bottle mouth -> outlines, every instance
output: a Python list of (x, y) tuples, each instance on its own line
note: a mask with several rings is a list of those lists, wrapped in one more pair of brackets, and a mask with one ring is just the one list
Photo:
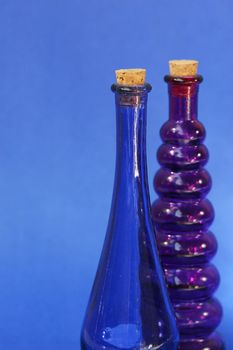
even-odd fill
[(150, 92), (152, 88), (150, 84), (148, 83), (146, 83), (142, 85), (122, 85), (114, 83), (111, 87), (111, 90), (115, 93), (127, 95), (141, 95)]
[(198, 84), (202, 82), (203, 81), (203, 77), (201, 75), (197, 74), (198, 75), (190, 76), (178, 76), (166, 75), (164, 78), (165, 82), (180, 85), (185, 85)]

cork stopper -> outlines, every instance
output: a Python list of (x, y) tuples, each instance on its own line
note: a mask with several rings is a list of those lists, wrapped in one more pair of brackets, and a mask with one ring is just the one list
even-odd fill
[(198, 61), (194, 60), (170, 60), (169, 63), (170, 71), (170, 75), (173, 76), (183, 77), (188, 76), (195, 76), (197, 73), (198, 65)]
[(145, 85), (146, 71), (145, 69), (120, 69), (115, 71), (116, 75), (116, 79), (118, 84), (121, 85), (133, 86), (138, 85)]

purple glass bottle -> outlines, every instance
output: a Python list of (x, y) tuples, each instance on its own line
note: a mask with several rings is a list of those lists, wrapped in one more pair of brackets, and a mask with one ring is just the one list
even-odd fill
[(202, 80), (202, 76), (195, 74), (183, 76), (166, 75), (165, 80), (168, 84), (170, 109), (169, 119), (162, 127), (160, 132), (163, 143), (158, 150), (157, 156), (161, 167), (154, 177), (154, 187), (159, 197), (152, 205), (152, 215), (157, 234), (158, 246), (171, 299), (173, 303), (181, 338), (180, 349), (185, 350), (216, 350), (223, 349), (223, 344), (221, 338), (214, 330), (219, 325), (222, 315), (221, 305), (213, 295), (219, 284), (219, 274), (216, 268), (210, 261), (217, 251), (217, 242), (209, 228), (214, 218), (214, 210), (212, 205), (206, 197), (211, 187), (211, 178), (208, 172), (204, 167), (208, 160), (208, 151), (203, 142), (205, 138), (205, 127), (197, 120), (197, 107), (198, 87)]

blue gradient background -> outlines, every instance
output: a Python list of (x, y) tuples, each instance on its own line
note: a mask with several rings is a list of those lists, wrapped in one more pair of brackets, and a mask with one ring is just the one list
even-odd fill
[(233, 188), (233, 106), (232, 102), (233, 60), (233, 1), (225, 0), (146, 0), (123, 1), (103, 0), (99, 1), (61, 0), (0, 0), (0, 282), (0, 349), (9, 350), (79, 350), (79, 335), (83, 317), (103, 242), (110, 208), (115, 164), (115, 114), (114, 97), (110, 90), (115, 68), (146, 67), (148, 80), (154, 87), (149, 97), (148, 116), (148, 161), (151, 197), (156, 198), (151, 185), (153, 176), (158, 166), (156, 159), (156, 150), (160, 143), (159, 128), (168, 116), (167, 87), (162, 78), (168, 71), (167, 61), (172, 58), (192, 58), (200, 60), (200, 72), (205, 79), (200, 89), (199, 112), (200, 119), (207, 128), (207, 143), (211, 156), (208, 168), (212, 175), (214, 183), (210, 196), (216, 210), (216, 219), (212, 227), (219, 241), (219, 251), (215, 261), (223, 279), (217, 294), (226, 312), (220, 328), (229, 350), (232, 345), (233, 274), (232, 270), (233, 236), (232, 232)]

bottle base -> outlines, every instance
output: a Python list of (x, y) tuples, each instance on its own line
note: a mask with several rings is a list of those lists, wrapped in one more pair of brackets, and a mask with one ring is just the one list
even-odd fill
[(116, 346), (109, 345), (109, 346), (105, 344), (97, 344), (93, 345), (87, 344), (81, 337), (81, 350), (129, 350), (177, 350), (178, 348), (178, 342), (174, 341), (169, 341), (163, 344), (157, 345), (150, 344), (146, 345), (140, 345), (129, 347), (122, 346), (120, 345), (116, 347)]

